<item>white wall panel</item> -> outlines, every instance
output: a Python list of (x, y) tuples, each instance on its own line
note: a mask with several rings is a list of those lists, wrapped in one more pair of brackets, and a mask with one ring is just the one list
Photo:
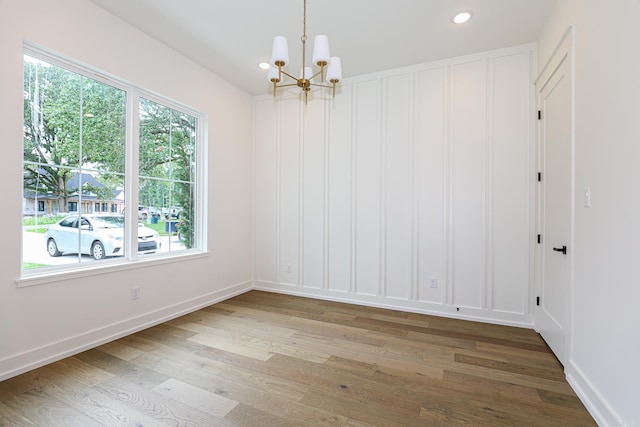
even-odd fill
[[(415, 150), (415, 162), (416, 174), (415, 191), (417, 202), (416, 222), (417, 226), (417, 297), (419, 301), (442, 304), (444, 300), (445, 272), (444, 186), (445, 158), (445, 98), (446, 86), (444, 66), (418, 72), (416, 77)], [(431, 288), (431, 278), (436, 279), (436, 288)]]
[[(306, 107), (296, 99), (279, 103), (277, 137), (272, 145), (277, 150), (276, 189), (256, 183), (257, 191), (275, 191), (275, 195), (256, 195), (256, 214), (260, 212), (263, 201), (277, 200), (275, 244), (279, 277), (274, 284), (258, 282), (258, 287), (304, 295), (519, 325), (531, 325), (529, 276), (531, 156), (530, 71), (533, 45), (527, 45), (344, 80), (335, 98), (325, 98), (318, 92)], [(256, 153), (256, 173), (269, 173), (268, 166), (257, 164), (270, 161), (266, 152), (264, 159)], [(256, 217), (256, 252), (269, 250), (257, 235), (261, 219)], [(256, 253), (256, 267), (270, 259), (268, 255)]]
[(381, 206), (381, 133), (380, 100), (381, 84), (379, 79), (357, 83), (355, 89), (355, 126), (356, 161), (355, 178), (356, 190), (355, 195), (356, 237), (356, 278), (355, 289), (358, 294), (375, 295), (380, 294)]
[(255, 194), (254, 201), (255, 205), (260, 207), (254, 211), (255, 278), (259, 281), (272, 282), (276, 280), (276, 163), (277, 152), (276, 147), (277, 136), (276, 123), (278, 103), (271, 99), (264, 99), (257, 102), (255, 108), (255, 118), (254, 157)]
[(451, 262), (452, 274), (451, 280), (452, 304), (460, 307), (483, 308), (483, 291), (485, 272), (484, 209), (485, 200), (484, 175), (486, 116), (486, 81), (485, 60), (472, 61), (452, 66), (451, 99), (451, 183), (452, 258)]
[(413, 119), (413, 106), (412, 81), (410, 72), (385, 79), (384, 106), (384, 223), (384, 238), (383, 242), (384, 254), (384, 294), (389, 297), (407, 300), (411, 297), (412, 273), (412, 244), (413, 240), (412, 231), (413, 152), (413, 131), (411, 127)]
[(278, 146), (279, 154), (277, 169), (278, 181), (278, 219), (277, 223), (278, 233), (278, 274), (280, 282), (290, 285), (299, 285), (299, 269), (300, 254), (299, 250), (300, 226), (300, 153), (301, 138), (300, 103), (297, 97), (289, 97), (280, 99), (279, 142)]
[(345, 293), (351, 290), (352, 262), (352, 186), (354, 182), (352, 175), (353, 170), (352, 165), (353, 160), (352, 151), (355, 147), (352, 143), (352, 85), (341, 86), (340, 93), (329, 103), (329, 118), (328, 165), (328, 233), (328, 289)]
[(320, 100), (309, 102), (304, 108), (304, 138), (301, 147), (303, 154), (303, 163), (302, 180), (303, 190), (301, 194), (303, 200), (302, 227), (302, 285), (307, 287), (320, 288), (324, 287), (324, 270), (325, 210), (325, 122), (324, 117), (325, 103)]
[(532, 173), (530, 166), (530, 148), (528, 134), (522, 129), (528, 129), (531, 115), (529, 76), (532, 66), (529, 52), (494, 58), (492, 68), (493, 72), (491, 150), (491, 228), (491, 255), (490, 298), (491, 308), (495, 310), (524, 314), (526, 310), (527, 288), (520, 285), (529, 281), (529, 249), (530, 245), (528, 213), (530, 209), (530, 185)]

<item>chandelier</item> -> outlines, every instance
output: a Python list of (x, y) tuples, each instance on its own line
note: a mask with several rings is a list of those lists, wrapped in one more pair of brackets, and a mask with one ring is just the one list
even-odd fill
[[(286, 37), (276, 36), (273, 42), (272, 55), (267, 79), (273, 84), (273, 93), (275, 98), (278, 88), (297, 86), (301, 89), (305, 96), (305, 103), (307, 102), (308, 94), (312, 87), (320, 87), (331, 88), (334, 96), (337, 85), (342, 79), (341, 61), (339, 57), (330, 57), (328, 37), (324, 35), (317, 35), (314, 40), (312, 63), (320, 69), (314, 74), (312, 67), (306, 66), (306, 44), (307, 40), (306, 19), (307, 0), (304, 0), (303, 25), (303, 34), (301, 38), (302, 46), (302, 65), (299, 79), (283, 70), (289, 63), (288, 46)], [(284, 77), (292, 79), (293, 83), (282, 84)], [(318, 84), (315, 79), (320, 76)]]

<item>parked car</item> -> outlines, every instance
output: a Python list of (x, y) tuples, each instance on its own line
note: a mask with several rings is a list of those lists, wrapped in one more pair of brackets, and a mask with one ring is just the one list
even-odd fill
[[(80, 233), (80, 252), (91, 256), (97, 260), (110, 256), (118, 256), (123, 255), (124, 236), (124, 215), (114, 214), (86, 214), (82, 215), (74, 214), (66, 217), (49, 227), (45, 234), (46, 247), (50, 256), (56, 257), (66, 253), (78, 253), (78, 242)], [(157, 232), (139, 224), (138, 231), (138, 253), (152, 253), (160, 249), (160, 238)]]
[(179, 206), (171, 206), (173, 207), (162, 208), (161, 212), (165, 219), (179, 219), (182, 211), (183, 211), (183, 208)]
[(147, 220), (150, 214), (148, 209), (142, 206), (138, 206), (138, 219), (143, 220)]

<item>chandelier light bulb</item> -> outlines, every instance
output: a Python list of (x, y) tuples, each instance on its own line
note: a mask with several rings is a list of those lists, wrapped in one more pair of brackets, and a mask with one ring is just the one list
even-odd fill
[(279, 69), (276, 67), (270, 67), (268, 71), (267, 78), (268, 82), (276, 83), (280, 82), (280, 76)]
[(319, 66), (326, 66), (329, 62), (330, 58), (330, 54), (328, 38), (326, 35), (319, 35), (314, 38), (313, 55), (313, 64)]
[(304, 70), (304, 74), (303, 78), (306, 80), (312, 80), (313, 76), (313, 69), (310, 67), (305, 67)]
[(281, 36), (274, 37), (272, 52), (271, 61), (271, 65), (275, 67), (281, 66), (282, 67), (286, 67), (289, 62), (288, 45), (286, 37)]
[(338, 57), (331, 57), (330, 60), (326, 78), (327, 82), (332, 83), (339, 83), (342, 79), (342, 74), (341, 59)]

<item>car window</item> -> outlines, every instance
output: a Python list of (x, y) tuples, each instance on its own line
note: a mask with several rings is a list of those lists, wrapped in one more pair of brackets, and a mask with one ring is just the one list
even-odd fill
[(60, 226), (65, 227), (74, 227), (74, 226), (76, 222), (76, 217), (67, 217), (60, 222)]
[(105, 216), (98, 218), (94, 218), (94, 227), (101, 228), (124, 228), (124, 216)]

